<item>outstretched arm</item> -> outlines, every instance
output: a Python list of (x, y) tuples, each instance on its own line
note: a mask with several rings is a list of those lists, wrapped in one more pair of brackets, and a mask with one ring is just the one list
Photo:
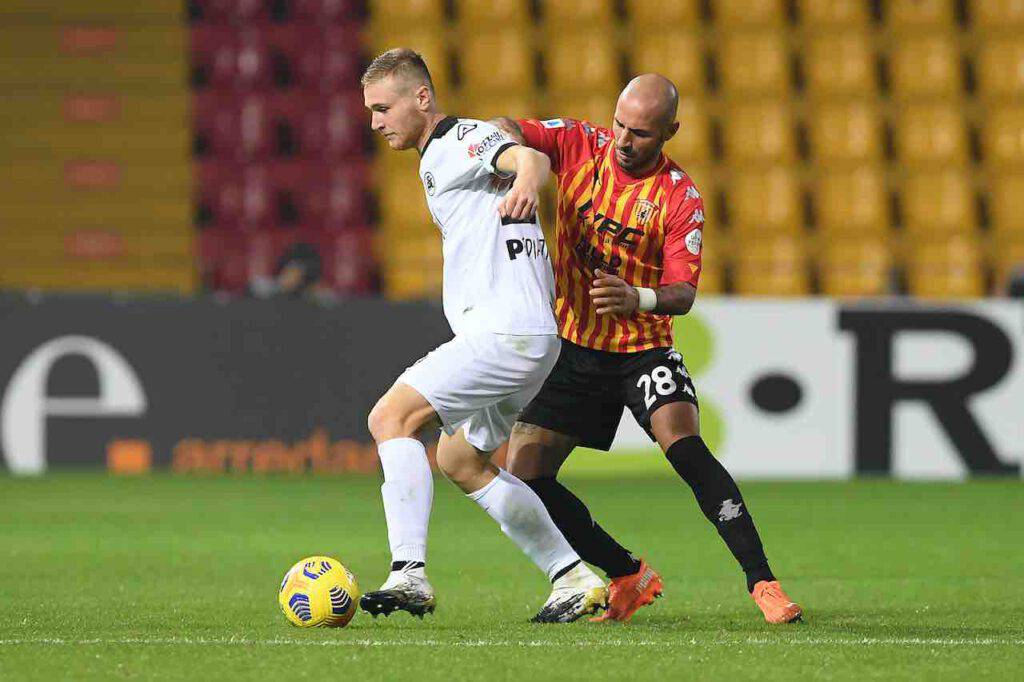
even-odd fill
[[(597, 269), (590, 294), (599, 314), (611, 314), (629, 317), (639, 310), (646, 310), (656, 314), (683, 315), (689, 312), (695, 300), (697, 291), (693, 285), (683, 282), (671, 284), (655, 289), (649, 289), (643, 294), (636, 288), (614, 275)], [(641, 294), (646, 299), (653, 295), (655, 300), (644, 300), (645, 305), (641, 308)]]
[(551, 168), (550, 160), (546, 155), (523, 145), (518, 144), (506, 147), (495, 160), (497, 170), (506, 174), (515, 174), (515, 180), (499, 206), (499, 212), (502, 217), (525, 222), (532, 221), (535, 217), (539, 202), (539, 191), (546, 181)]
[(507, 117), (498, 117), (488, 122), (503, 131), (507, 136), (523, 145), (527, 144), (520, 124), (514, 119)]

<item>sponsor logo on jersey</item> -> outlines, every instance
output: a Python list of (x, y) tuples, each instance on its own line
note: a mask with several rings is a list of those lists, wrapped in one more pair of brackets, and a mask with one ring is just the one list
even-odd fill
[(470, 144), (468, 148), (468, 154), (469, 158), (478, 158), (494, 147), (499, 143), (507, 139), (502, 132), (496, 130), (485, 137), (480, 142), (476, 143)]
[(638, 227), (645, 227), (654, 216), (658, 209), (655, 204), (647, 200), (638, 200), (636, 204), (635, 213), (635, 221)]
[(433, 196), (436, 189), (436, 185), (434, 177), (431, 172), (427, 172), (423, 177), (424, 186), (426, 191), (429, 196)]
[(465, 135), (477, 128), (477, 123), (462, 123), (457, 126), (457, 138), (460, 142), (465, 136)]
[(685, 239), (685, 243), (688, 251), (695, 255), (699, 255), (702, 244), (702, 230), (696, 229), (688, 234)]
[(553, 129), (562, 128), (566, 125), (564, 119), (552, 119), (548, 120), (539, 121), (544, 128)]
[(510, 261), (514, 261), (521, 256), (528, 258), (547, 258), (548, 256), (546, 243), (544, 238), (512, 238), (505, 241)]

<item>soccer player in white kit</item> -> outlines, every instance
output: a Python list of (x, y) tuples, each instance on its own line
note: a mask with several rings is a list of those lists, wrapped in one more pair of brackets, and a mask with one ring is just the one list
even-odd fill
[(507, 439), (520, 412), (536, 395), (558, 357), (560, 346), (553, 314), (554, 282), (543, 234), (535, 218), (539, 191), (551, 168), (547, 156), (517, 144), (488, 122), (446, 116), (437, 110), (431, 77), (420, 55), (401, 47), (375, 57), (362, 78), (365, 105), (371, 112), (371, 126), (396, 150), (419, 149), (420, 171), (429, 210), (443, 239), (443, 307), (455, 338), (434, 350), (404, 372), (369, 413), (368, 427), (376, 442), (384, 476), (382, 493), (392, 559), (391, 572), (380, 589), (363, 595), (360, 607), (374, 615), (402, 610), (421, 616), (434, 610), (435, 596), (425, 574), (427, 531), (432, 501), (433, 483), (424, 445), (415, 437), (424, 427), (440, 423), (442, 430), (436, 461), (442, 472), (499, 523), (501, 529), (553, 582), (552, 594), (533, 621), (570, 622), (606, 606), (606, 585), (584, 564), (554, 524), (539, 497), (520, 480), (490, 463), (490, 454)]

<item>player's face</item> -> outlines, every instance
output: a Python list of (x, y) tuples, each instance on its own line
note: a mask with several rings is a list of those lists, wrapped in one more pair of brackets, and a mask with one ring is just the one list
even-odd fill
[(364, 86), (364, 104), (371, 112), (371, 128), (385, 138), (392, 149), (403, 150), (416, 146), (424, 127), (424, 113), (422, 109), (421, 94), (418, 89), (404, 81), (393, 77), (388, 77)]
[(650, 107), (645, 107), (625, 99), (620, 99), (616, 106), (612, 129), (615, 140), (615, 157), (620, 167), (627, 172), (641, 172), (649, 170), (656, 161), (665, 142), (671, 135), (663, 119)]

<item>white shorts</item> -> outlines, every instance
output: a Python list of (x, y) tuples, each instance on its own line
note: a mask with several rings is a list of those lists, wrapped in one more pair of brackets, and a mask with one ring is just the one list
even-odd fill
[(509, 438), (512, 427), (523, 409), (536, 396), (558, 358), (561, 346), (557, 335), (512, 335), (487, 332), (480, 332), (456, 337), (428, 354), (407, 369), (397, 380), (410, 386), (425, 397), (440, 417), (445, 432), (451, 437), (462, 426), (469, 443), (481, 451), (492, 452)]

